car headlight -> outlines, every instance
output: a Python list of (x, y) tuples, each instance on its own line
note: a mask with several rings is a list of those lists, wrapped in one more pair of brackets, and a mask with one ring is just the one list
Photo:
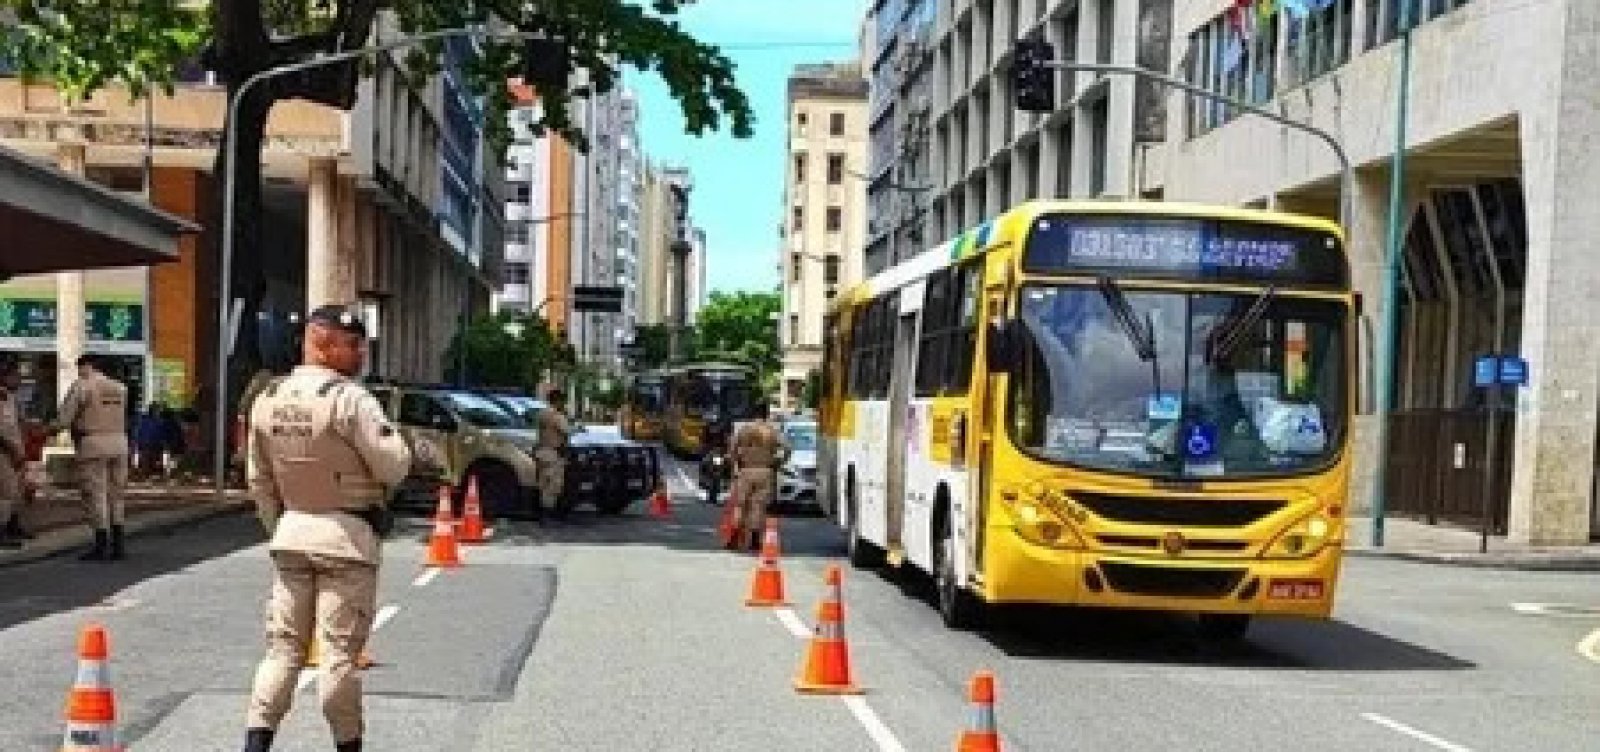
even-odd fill
[(1083, 548), (1082, 539), (1056, 508), (1050, 499), (1048, 490), (1038, 487), (1024, 489), (1012, 487), (1001, 490), (1001, 499), (1009, 512), (1017, 532), (1025, 540), (1036, 545), (1066, 549)]
[(1335, 531), (1335, 523), (1323, 513), (1319, 511), (1300, 520), (1286, 529), (1269, 545), (1264, 554), (1265, 558), (1303, 558), (1312, 556), (1320, 552), (1330, 541)]

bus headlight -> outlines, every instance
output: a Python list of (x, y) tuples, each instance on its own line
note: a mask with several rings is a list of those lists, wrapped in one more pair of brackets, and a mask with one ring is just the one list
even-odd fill
[(1049, 503), (1045, 497), (1010, 489), (1001, 492), (1001, 498), (1009, 511), (1017, 533), (1025, 540), (1036, 545), (1067, 549), (1083, 547), (1082, 540), (1058, 512)]
[(1311, 515), (1290, 526), (1271, 543), (1263, 556), (1269, 558), (1304, 558), (1317, 554), (1328, 542), (1333, 530), (1333, 523), (1320, 512)]

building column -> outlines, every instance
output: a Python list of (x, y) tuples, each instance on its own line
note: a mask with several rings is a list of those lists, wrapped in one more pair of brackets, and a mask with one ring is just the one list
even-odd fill
[(343, 221), (345, 217), (354, 217), (354, 185), (340, 179), (337, 173), (337, 159), (330, 157), (312, 157), (308, 161), (307, 264), (307, 281), (306, 302), (308, 310), (327, 304), (350, 304), (355, 302), (358, 251), (353, 222)]
[(1600, 15), (1593, 3), (1566, 3), (1566, 41), (1559, 62), (1561, 69), (1535, 79), (1553, 82), (1529, 94), (1530, 110), (1525, 110), (1519, 124), (1528, 233), (1527, 262), (1521, 355), (1529, 362), (1530, 383), (1520, 394), (1508, 523), (1512, 541), (1540, 545), (1582, 544), (1588, 542), (1596, 444), (1596, 413), (1600, 395), (1600, 366), (1594, 354), (1600, 347), (1600, 261), (1593, 253), (1594, 238), (1600, 237), (1600, 209), (1589, 192), (1572, 187), (1600, 185), (1600, 136), (1592, 129), (1592, 113), (1600, 110), (1600, 92), (1583, 84), (1581, 74), (1600, 63), (1600, 47), (1574, 38), (1577, 29), (1593, 28)]
[[(57, 291), (56, 300), (57, 376), (56, 381), (58, 401), (77, 378), (76, 361), (84, 352), (87, 335), (87, 320), (85, 290), (85, 274), (81, 269), (57, 273), (56, 278)], [(86, 174), (86, 145), (80, 142), (60, 143), (57, 152), (58, 166), (64, 171), (80, 177)]]

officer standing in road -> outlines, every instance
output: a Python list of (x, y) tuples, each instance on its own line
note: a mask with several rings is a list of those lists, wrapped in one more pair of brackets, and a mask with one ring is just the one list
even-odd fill
[(94, 544), (80, 559), (96, 561), (124, 559), (124, 492), (127, 479), (129, 458), (128, 415), (128, 388), (100, 371), (93, 357), (85, 355), (77, 359), (78, 377), (66, 394), (52, 432), (70, 431), (75, 447), (75, 461), (81, 486), (94, 523)]
[(564, 488), (566, 461), (565, 456), (572, 431), (571, 424), (565, 413), (566, 397), (560, 389), (551, 389), (546, 396), (547, 407), (539, 412), (537, 419), (538, 442), (535, 453), (541, 498), (539, 506), (549, 509), (555, 518), (560, 519), (565, 517), (566, 506), (560, 502)]
[(753, 550), (759, 549), (765, 525), (766, 510), (775, 493), (776, 471), (787, 459), (789, 448), (781, 432), (769, 422), (767, 404), (763, 400), (754, 406), (754, 420), (740, 427), (732, 439), (731, 453), (737, 470), (732, 493), (740, 506), (735, 529), (748, 537), (735, 534), (733, 545), (736, 549), (746, 545)]
[(14, 549), (22, 546), (24, 542), (20, 522), (23, 504), (26, 463), (26, 450), (21, 427), (17, 393), (21, 385), (20, 371), (15, 361), (0, 362), (0, 520), (4, 526), (0, 531), (0, 548)]
[(401, 434), (391, 425), (377, 399), (352, 379), (362, 372), (367, 337), (364, 324), (344, 306), (323, 306), (308, 316), (301, 365), (257, 396), (249, 424), (247, 473), (251, 493), (269, 537), (275, 577), (267, 617), (268, 652), (256, 673), (248, 712), (246, 752), (267, 752), (289, 707), (314, 634), (322, 648), (321, 704), (339, 752), (360, 752), (364, 733), (361, 682), (354, 663), (367, 643), (375, 612), (381, 536), (388, 526), (386, 499), (410, 468), (410, 453)]

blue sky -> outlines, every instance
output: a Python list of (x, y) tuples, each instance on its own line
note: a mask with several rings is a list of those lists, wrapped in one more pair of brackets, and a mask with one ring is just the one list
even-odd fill
[(630, 72), (629, 85), (639, 92), (642, 106), (641, 136), (647, 155), (656, 162), (687, 164), (695, 175), (690, 214), (707, 233), (709, 258), (708, 285), (713, 290), (770, 290), (776, 283), (777, 230), (782, 212), (785, 136), (785, 88), (787, 76), (797, 63), (855, 58), (860, 24), (866, 5), (865, 0), (808, 0), (802, 4), (772, 0), (699, 0), (678, 16), (687, 30), (705, 42), (729, 45), (838, 42), (837, 46), (802, 46), (761, 49), (730, 49), (725, 52), (737, 64), (737, 77), (755, 112), (755, 135), (747, 140), (734, 139), (725, 130), (699, 138), (684, 134), (681, 110), (656, 76)]

